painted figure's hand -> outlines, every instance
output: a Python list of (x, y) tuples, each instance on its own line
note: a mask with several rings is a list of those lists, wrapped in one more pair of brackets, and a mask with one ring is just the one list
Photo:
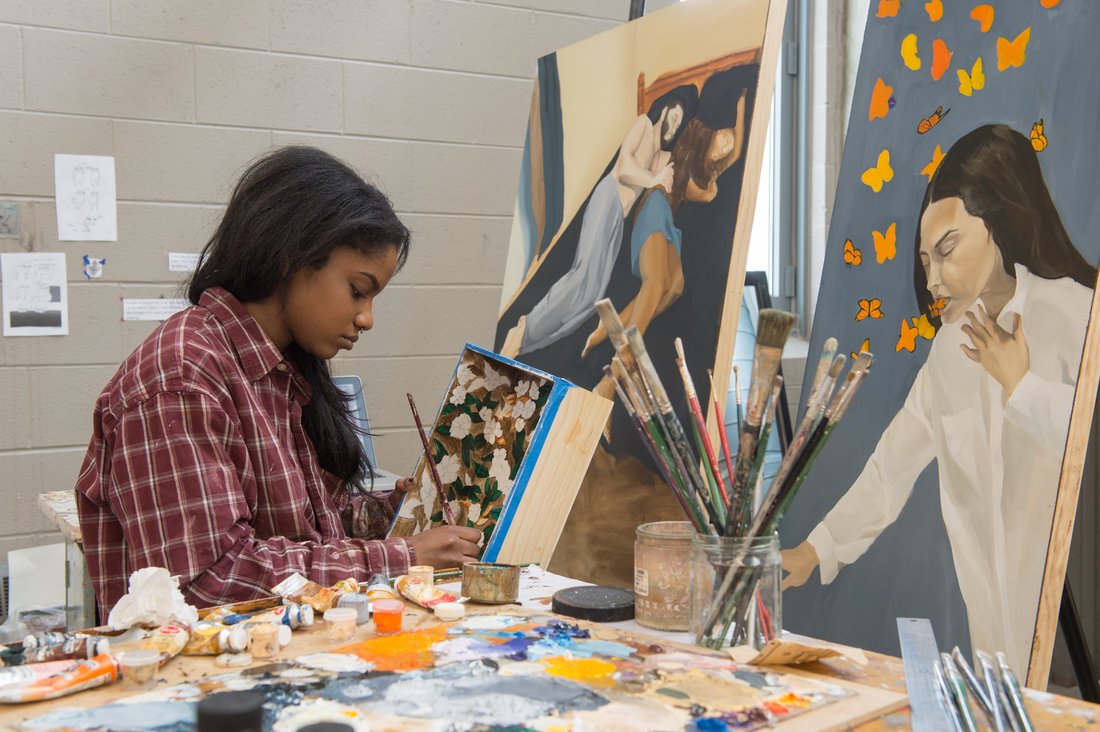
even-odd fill
[(961, 348), (970, 359), (980, 364), (985, 371), (1003, 387), (1005, 401), (1009, 398), (1020, 381), (1030, 368), (1029, 350), (1022, 326), (1021, 314), (1015, 313), (1011, 332), (1001, 328), (983, 306), (979, 306), (978, 314), (968, 311), (966, 316), (970, 322), (961, 327), (971, 340), (973, 348), (960, 344)]
[(482, 536), (479, 530), (471, 527), (447, 525), (437, 527), (406, 538), (413, 547), (416, 554), (416, 560), (419, 564), (432, 566), (437, 568), (458, 567), (465, 563), (477, 560), (479, 549), (477, 542)]
[(652, 187), (661, 187), (665, 189), (666, 193), (671, 193), (673, 178), (673, 164), (669, 163), (660, 170), (654, 177)]
[(820, 564), (815, 548), (807, 540), (790, 550), (781, 550), (782, 568), (789, 573), (782, 579), (781, 590), (791, 587), (799, 587), (806, 583), (813, 571)]

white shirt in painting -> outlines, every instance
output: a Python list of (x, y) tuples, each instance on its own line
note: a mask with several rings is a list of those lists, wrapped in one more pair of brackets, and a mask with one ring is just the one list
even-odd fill
[(1027, 670), (1065, 444), (1093, 292), (1070, 278), (1047, 280), (1031, 274), (1023, 265), (1015, 265), (1016, 291), (996, 320), (1001, 327), (1011, 331), (1014, 314), (1021, 313), (1031, 367), (1006, 402), (1001, 385), (959, 348), (972, 343), (960, 327), (969, 321), (966, 317), (942, 325), (903, 405), (882, 436), (859, 478), (807, 538), (819, 556), (822, 584), (831, 583), (842, 565), (854, 563), (898, 516), (912, 492), (916, 478), (933, 459), (937, 460), (941, 510), (967, 615), (972, 647), (992, 652), (1004, 651), (1018, 675)]

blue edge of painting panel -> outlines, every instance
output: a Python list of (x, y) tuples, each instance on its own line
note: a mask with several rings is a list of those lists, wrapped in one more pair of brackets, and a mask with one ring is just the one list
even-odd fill
[[(522, 466), (505, 501), (502, 511), (491, 537), (482, 554), (482, 561), (496, 561), (513, 518), (523, 497), (526, 485), (536, 465), (557, 412), (561, 405), (568, 390), (576, 386), (565, 379), (500, 355), (472, 344), (466, 343), (449, 381), (432, 424), (434, 425), (446, 403), (447, 396), (467, 351), (475, 352), (490, 360), (510, 366), (553, 382), (554, 386), (543, 409), (525, 454)], [(400, 504), (394, 514), (394, 522), (400, 509)]]

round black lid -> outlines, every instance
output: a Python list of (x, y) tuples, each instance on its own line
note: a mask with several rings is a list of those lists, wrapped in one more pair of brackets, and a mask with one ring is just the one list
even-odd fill
[(197, 707), (196, 732), (263, 732), (263, 712), (264, 694), (254, 691), (233, 691), (213, 694), (201, 700)]
[(576, 618), (601, 622), (612, 622), (634, 619), (634, 595), (632, 591), (619, 588), (600, 586), (580, 586), (557, 591), (552, 598), (552, 610), (556, 613)]
[(336, 722), (322, 722), (308, 725), (299, 729), (298, 732), (354, 732), (354, 728), (347, 724)]

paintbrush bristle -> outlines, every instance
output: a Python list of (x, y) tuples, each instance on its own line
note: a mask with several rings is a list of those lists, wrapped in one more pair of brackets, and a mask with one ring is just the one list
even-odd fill
[(686, 363), (682, 340), (679, 336), (674, 339), (674, 347), (677, 354), (678, 358)]
[(757, 329), (757, 345), (762, 347), (777, 348), (782, 349), (796, 320), (796, 316), (791, 313), (774, 309), (762, 309), (759, 314)]
[(599, 316), (602, 323), (610, 336), (612, 335), (617, 336), (623, 333), (624, 327), (622, 322), (610, 299), (605, 298), (595, 302), (595, 308)]
[(867, 351), (863, 351), (859, 353), (855, 363), (853, 364), (852, 369), (854, 371), (864, 371), (869, 369), (873, 362), (873, 354)]
[(828, 372), (829, 377), (834, 379), (838, 378), (846, 363), (847, 357), (840, 353), (839, 355), (835, 356)]

